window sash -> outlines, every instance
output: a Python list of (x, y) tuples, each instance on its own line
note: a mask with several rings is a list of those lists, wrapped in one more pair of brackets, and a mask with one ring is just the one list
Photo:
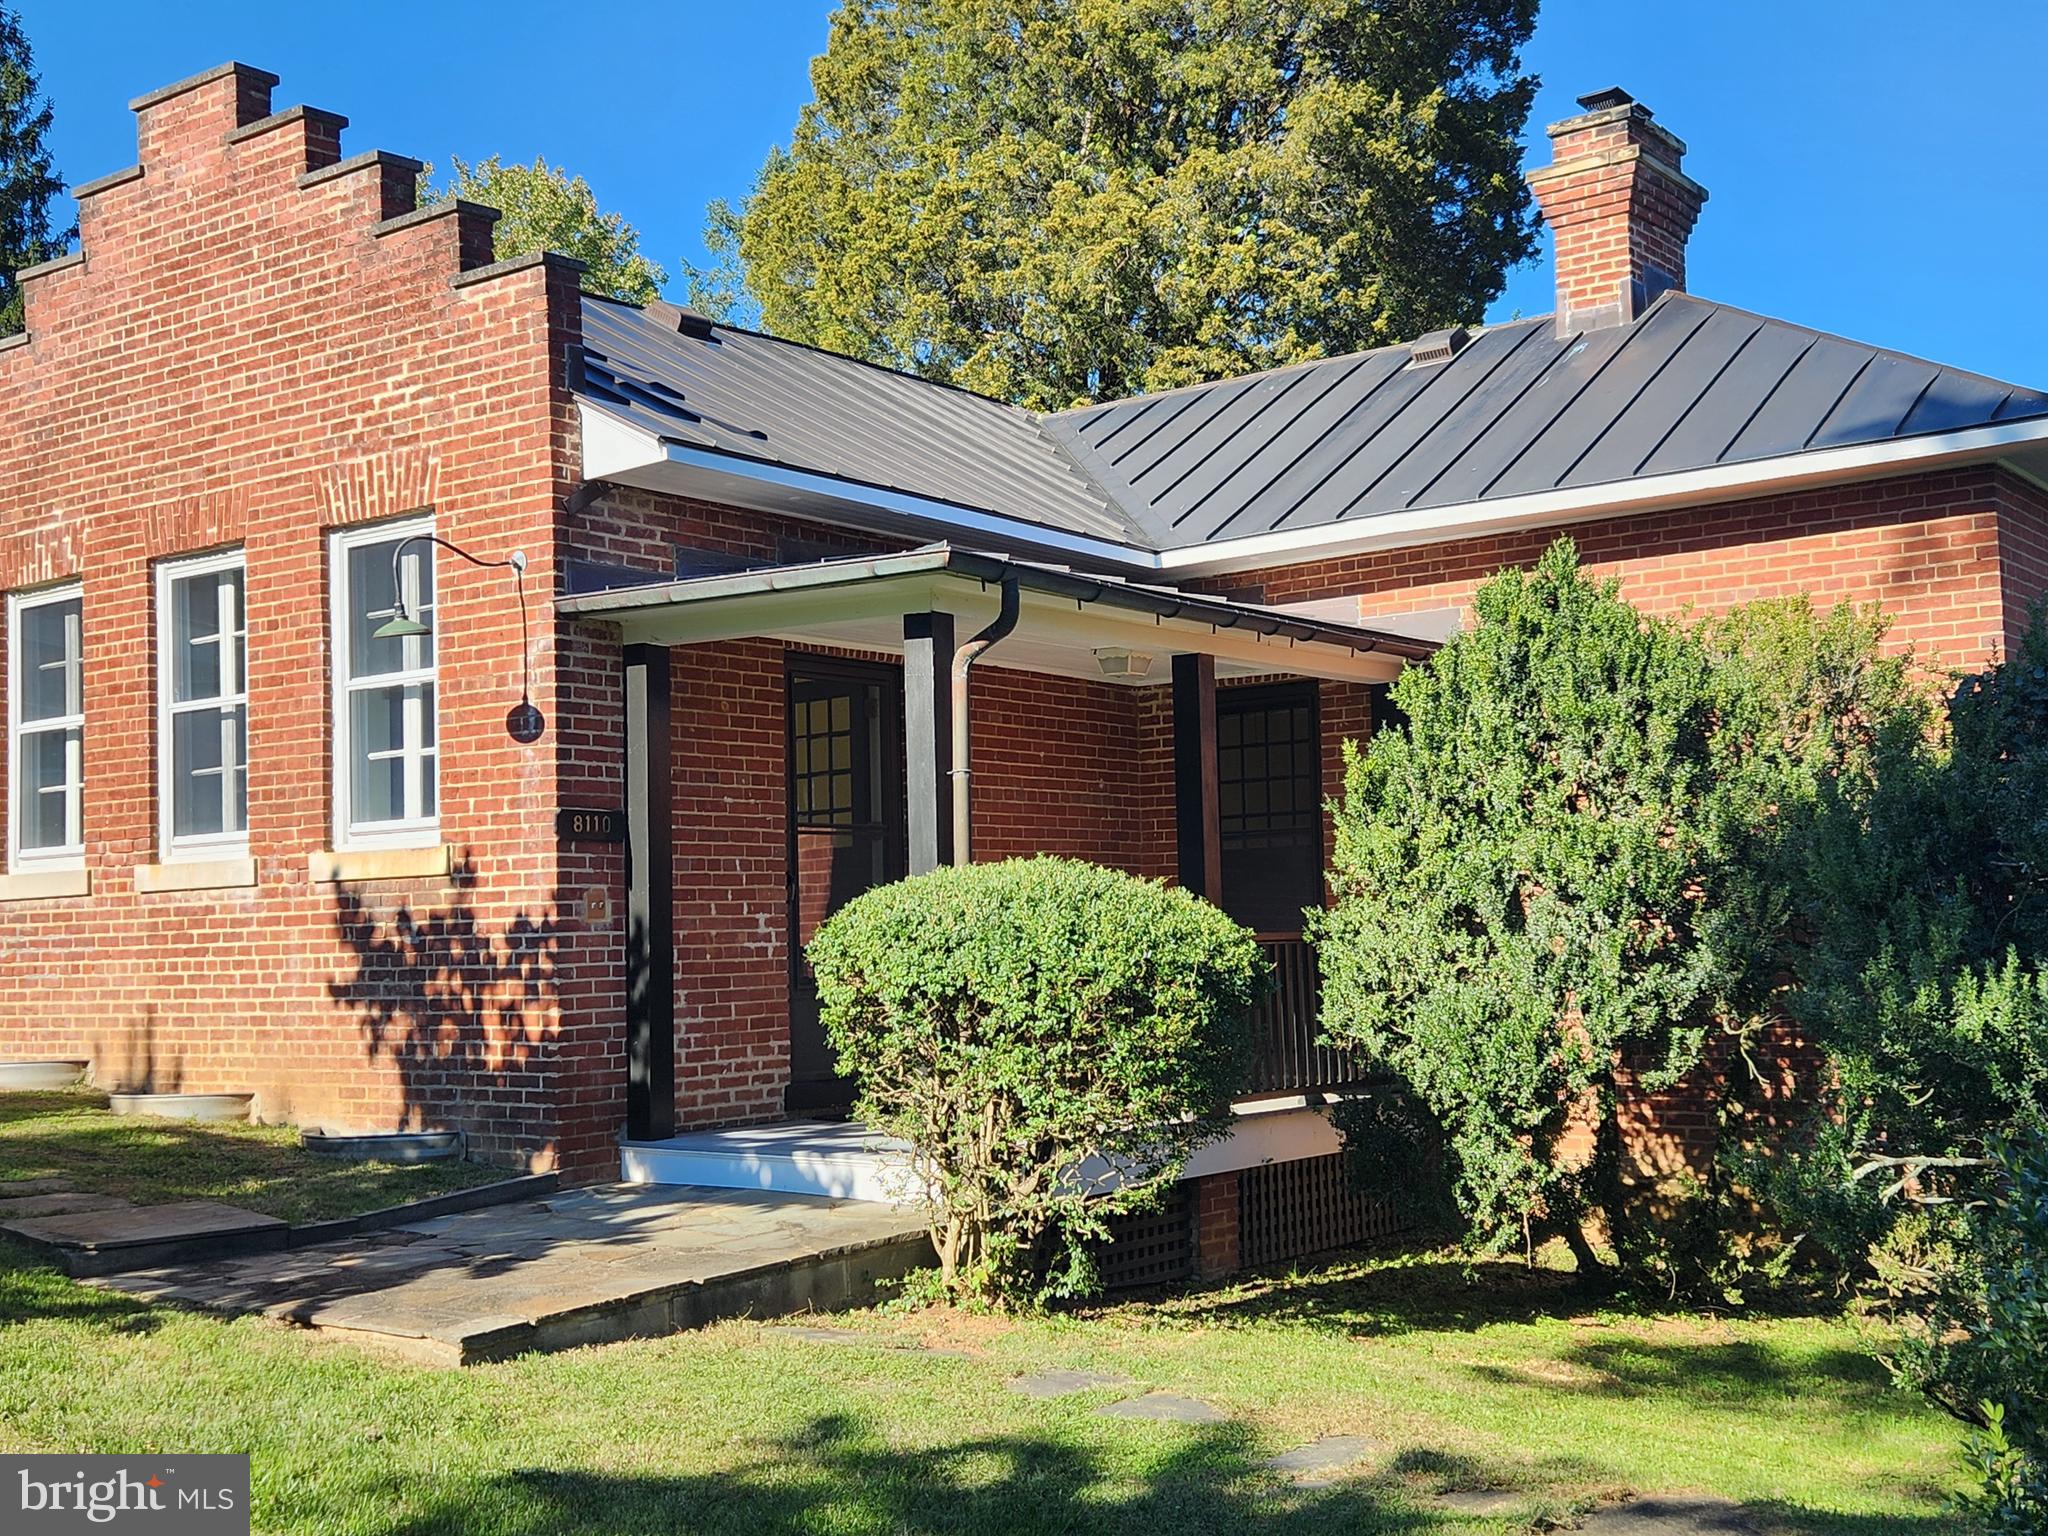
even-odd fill
[[(10, 867), (81, 863), (83, 855), (83, 627), (82, 588), (75, 584), (47, 592), (10, 598), (8, 636), (8, 847)], [(60, 672), (61, 710), (36, 714), (30, 697), (28, 632), (53, 621), (59, 626), (56, 654), (40, 653), (33, 666), (39, 673)], [(43, 763), (54, 739), (61, 765), (56, 775), (30, 774), (31, 763)], [(51, 817), (51, 797), (62, 801), (54, 816), (62, 837), (54, 842), (42, 834)]]
[[(213, 856), (247, 849), (247, 647), (245, 558), (239, 550), (227, 554), (164, 563), (157, 568), (159, 857), (167, 859)], [(213, 598), (210, 633), (192, 634), (187, 628), (189, 592), (201, 602), (209, 585)], [(182, 759), (186, 749), (207, 741), (204, 719), (209, 714), (217, 719), (216, 747), (202, 767), (186, 767)], [(212, 692), (199, 692), (200, 659), (210, 661)], [(188, 829), (210, 807), (212, 825)]]
[[(335, 680), (333, 718), (335, 827), (338, 846), (418, 844), (438, 830), (438, 683), (434, 634), (376, 642), (369, 633), (396, 612), (387, 592), (391, 548), (403, 539), (434, 532), (432, 521), (421, 520), (334, 535), (330, 568), (332, 611), (330, 639)], [(437, 600), (433, 545), (416, 543), (400, 558), (399, 591), (410, 614), (431, 624)], [(373, 736), (369, 729), (379, 696), (395, 698), (394, 727)], [(375, 783), (394, 763), (397, 775), (380, 793)], [(394, 814), (373, 814), (370, 806), (377, 801)]]

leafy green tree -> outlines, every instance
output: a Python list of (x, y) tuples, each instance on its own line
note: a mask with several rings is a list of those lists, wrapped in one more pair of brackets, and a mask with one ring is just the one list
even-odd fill
[(1537, 0), (954, 0), (844, 0), (789, 147), (772, 152), (742, 207), (714, 204), (707, 241), (722, 264), (692, 286), (700, 303), (741, 281), (770, 331), (1038, 408), (1059, 408), (1403, 340), (1444, 324), (1476, 322), (1512, 267), (1536, 251), (1518, 141), (1537, 83), (1519, 65)]
[(827, 1035), (858, 1088), (857, 1112), (866, 1123), (909, 1144), (912, 1192), (925, 1199), (944, 1291), (964, 1298), (1031, 1302), (1093, 1288), (1088, 1246), (1106, 1235), (1106, 1217), (1153, 1202), (1195, 1148), (1222, 1132), (1250, 1055), (1249, 1010), (1270, 985), (1270, 969), (1253, 934), (1187, 892), (1086, 863), (1044, 857), (935, 871), (861, 894), (827, 921), (809, 946)]
[(1406, 723), (1349, 752), (1345, 793), (1336, 813), (1332, 909), (1309, 915), (1324, 970), (1323, 1022), (1331, 1037), (1393, 1073), (1413, 1110), (1383, 1110), (1369, 1131), (1381, 1140), (1423, 1111), (1474, 1239), (1495, 1251), (1557, 1233), (1589, 1273), (1604, 1268), (1585, 1227), (1596, 1214), (1624, 1271), (1674, 1290), (1720, 1279), (1713, 1250), (1730, 1198), (1718, 1165), (1698, 1188), (1650, 1192), (1631, 1185), (1618, 1113), (1625, 1088), (1667, 1088), (1710, 1059), (1729, 1065), (1723, 1118), (1743, 1115), (1742, 1051), (1768, 1027), (1793, 907), (1782, 870), (1787, 830), (1810, 814), (1825, 781), (1867, 771), (1879, 737), (1913, 718), (1901, 663), (1876, 656), (1882, 624), (1847, 609), (1821, 619), (1804, 603), (1779, 604), (1702, 627), (1647, 617), (1579, 570), (1572, 544), (1560, 539), (1532, 571), (1501, 573), (1476, 594), (1477, 624), (1394, 685)]
[(18, 13), (0, 6), (0, 336), (16, 334), (23, 329), (23, 298), (13, 273), (63, 254), (76, 234), (76, 225), (60, 229), (53, 224), (51, 207), (66, 185), (55, 172), (46, 140), (52, 123), (52, 108), (41, 96), (30, 45)]
[(507, 164), (495, 155), (472, 163), (452, 156), (453, 181), (421, 196), (457, 197), (497, 208), (503, 215), (494, 228), (494, 254), (499, 261), (543, 249), (574, 257), (586, 265), (583, 284), (587, 289), (639, 304), (659, 298), (668, 273), (639, 252), (639, 235), (620, 213), (602, 211), (585, 180), (537, 158), (532, 165)]

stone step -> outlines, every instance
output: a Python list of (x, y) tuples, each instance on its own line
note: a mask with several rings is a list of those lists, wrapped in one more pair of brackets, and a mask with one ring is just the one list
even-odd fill
[(149, 1206), (120, 1205), (71, 1213), (0, 1220), (0, 1230), (36, 1247), (74, 1277), (93, 1277), (172, 1264), (283, 1249), (290, 1229), (282, 1220), (215, 1201), (185, 1201)]

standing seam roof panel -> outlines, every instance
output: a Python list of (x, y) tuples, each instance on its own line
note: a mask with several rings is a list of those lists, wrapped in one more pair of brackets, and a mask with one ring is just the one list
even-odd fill
[(1553, 490), (1673, 358), (1706, 320), (1706, 314), (1660, 303), (1634, 326), (1596, 378), (1524, 453), (1487, 487), (1487, 496), (1505, 496)]
[(1549, 317), (1485, 328), (1448, 360), (1415, 367), (1410, 347), (1387, 348), (1040, 418), (970, 393), (749, 332), (714, 326), (709, 337), (684, 336), (653, 312), (586, 295), (583, 394), (652, 434), (697, 448), (978, 509), (1062, 530), (1158, 550), (1420, 508), (1474, 504), (1564, 486), (1578, 487), (2048, 416), (2048, 396), (1673, 292), (1635, 321), (1560, 339)]

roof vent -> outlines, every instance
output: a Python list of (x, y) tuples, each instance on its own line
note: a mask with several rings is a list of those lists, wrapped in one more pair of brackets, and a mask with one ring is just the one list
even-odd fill
[(1460, 326), (1432, 332), (1420, 337), (1410, 345), (1410, 367), (1428, 366), (1448, 361), (1466, 346), (1470, 338), (1468, 330)]
[(681, 335), (698, 339), (708, 339), (713, 335), (714, 323), (711, 318), (690, 308), (675, 305), (662, 300), (652, 300), (644, 306), (645, 312), (659, 323), (672, 328)]

